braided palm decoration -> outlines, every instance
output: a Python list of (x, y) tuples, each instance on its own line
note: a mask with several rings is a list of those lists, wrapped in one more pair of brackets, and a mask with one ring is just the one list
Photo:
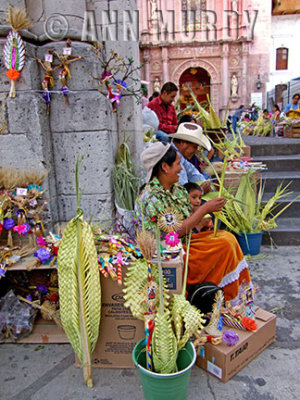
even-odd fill
[(16, 95), (15, 90), (15, 81), (20, 77), (20, 72), (23, 68), (25, 63), (25, 47), (22, 39), (17, 30), (25, 29), (29, 28), (31, 25), (25, 11), (21, 9), (15, 9), (10, 5), (8, 13), (8, 21), (13, 29), (8, 33), (4, 46), (3, 51), (4, 64), (7, 69), (6, 75), (8, 76), (11, 81), (11, 85), (10, 92), (9, 96), (13, 98)]
[(78, 172), (80, 164), (78, 159), (76, 163), (75, 173), (77, 202), (77, 216), (67, 224), (59, 249), (58, 256), (58, 270), (59, 288), (61, 321), (66, 334), (83, 368), (83, 373), (85, 382), (89, 387), (93, 387), (91, 372), (91, 355), (96, 345), (98, 337), (101, 311), (101, 292), (99, 272), (97, 260), (97, 255), (91, 226), (87, 222), (83, 220), (83, 212), (80, 208), (80, 198), (78, 186)]
[(182, 293), (173, 295), (171, 314), (174, 325), (176, 335), (178, 343), (178, 350), (182, 349), (190, 338), (199, 330), (203, 329), (203, 324), (205, 321), (203, 318), (203, 314), (194, 306), (187, 301), (185, 297), (187, 280), (188, 268), (189, 253), (191, 237), (191, 231), (188, 238), (187, 250), (186, 255), (184, 276)]

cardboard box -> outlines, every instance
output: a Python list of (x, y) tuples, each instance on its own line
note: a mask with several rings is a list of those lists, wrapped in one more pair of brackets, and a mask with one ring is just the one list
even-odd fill
[[(143, 321), (134, 319), (129, 309), (124, 307), (123, 286), (118, 286), (116, 281), (109, 278), (106, 279), (101, 275), (102, 302), (100, 328), (98, 341), (94, 352), (92, 356), (92, 366), (98, 368), (134, 368), (131, 355), (134, 347), (137, 342), (144, 337), (144, 325)], [(79, 365), (77, 360), (76, 365)]]
[(27, 343), (31, 344), (54, 343), (70, 343), (63, 329), (58, 326), (54, 322), (50, 320), (46, 320), (40, 317), (35, 320), (32, 332), (28, 336), (23, 338), (16, 341), (10, 339), (3, 339), (0, 343)]
[[(184, 266), (183, 257), (183, 253), (181, 250), (181, 253), (174, 259), (169, 260), (167, 261), (163, 261), (162, 264), (163, 273), (166, 280), (166, 283), (170, 291), (170, 294), (181, 294), (182, 290), (182, 286), (183, 264)], [(153, 260), (153, 264), (154, 263), (158, 262), (155, 260)]]
[[(93, 367), (104, 368), (135, 368), (132, 359), (132, 351), (136, 343), (144, 337), (144, 322), (133, 317), (129, 309), (124, 307), (124, 300), (122, 290), (123, 286), (118, 286), (116, 281), (112, 281), (101, 276), (102, 298), (102, 304), (99, 337), (95, 350), (92, 356), (92, 361)], [(163, 272), (166, 278), (170, 290), (170, 294), (177, 293), (181, 293), (182, 288), (183, 256), (181, 252), (178, 257), (172, 260), (162, 262)]]
[[(203, 346), (200, 347), (200, 355), (197, 356), (196, 364), (203, 369), (220, 380), (225, 383), (245, 366), (275, 340), (276, 328), (276, 316), (260, 308), (256, 312), (256, 321), (259, 329), (255, 332), (247, 331), (235, 330), (239, 337), (239, 342), (234, 346), (227, 346), (226, 344), (214, 345), (207, 343)], [(223, 326), (223, 331), (233, 329), (229, 327)]]
[(38, 318), (34, 324), (33, 330), (29, 336), (25, 338), (19, 340), (18, 343), (70, 343), (63, 329), (59, 327), (56, 323), (50, 320), (46, 320), (42, 318)]

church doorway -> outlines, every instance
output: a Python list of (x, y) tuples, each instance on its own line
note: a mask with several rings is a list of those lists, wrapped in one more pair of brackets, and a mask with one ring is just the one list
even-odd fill
[(180, 96), (180, 107), (183, 111), (188, 105), (194, 103), (190, 94), (189, 88), (191, 89), (196, 97), (198, 102), (204, 107), (206, 102), (207, 105), (207, 95), (211, 96), (210, 93), (211, 79), (209, 73), (203, 68), (198, 67), (196, 68), (189, 68), (183, 72), (179, 80)]

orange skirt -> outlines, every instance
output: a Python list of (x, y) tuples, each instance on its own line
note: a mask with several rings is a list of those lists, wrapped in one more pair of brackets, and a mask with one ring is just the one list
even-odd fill
[[(231, 300), (236, 299), (239, 293), (239, 287), (243, 284), (250, 283), (251, 279), (248, 269), (248, 265), (245, 259), (241, 249), (234, 235), (226, 231), (217, 231), (217, 236), (213, 237), (213, 231), (208, 231), (192, 234), (190, 246), (190, 252), (189, 256), (187, 286), (209, 281), (214, 283), (223, 289), (225, 300)], [(184, 246), (184, 250), (186, 251), (187, 246)]]

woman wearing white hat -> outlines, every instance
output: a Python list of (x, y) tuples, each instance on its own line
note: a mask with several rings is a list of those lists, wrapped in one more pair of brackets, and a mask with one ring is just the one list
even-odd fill
[[(197, 225), (206, 214), (222, 210), (226, 202), (223, 197), (212, 199), (201, 206), (191, 215), (191, 207), (187, 191), (177, 182), (181, 170), (180, 157), (174, 147), (169, 144), (158, 142), (143, 151), (141, 158), (142, 163), (147, 172), (147, 183), (136, 204), (136, 213), (139, 223), (143, 222), (144, 227), (151, 230), (156, 227), (160, 215), (167, 212), (169, 216), (174, 213), (174, 218), (179, 219), (179, 228), (177, 232), (182, 239)], [(206, 281), (210, 281), (223, 288), (225, 299), (233, 304), (238, 300), (239, 288), (243, 283), (250, 284), (250, 276), (247, 264), (237, 241), (231, 233), (224, 231), (218, 231), (216, 238), (211, 231), (192, 233), (189, 258), (188, 285), (192, 285)]]

